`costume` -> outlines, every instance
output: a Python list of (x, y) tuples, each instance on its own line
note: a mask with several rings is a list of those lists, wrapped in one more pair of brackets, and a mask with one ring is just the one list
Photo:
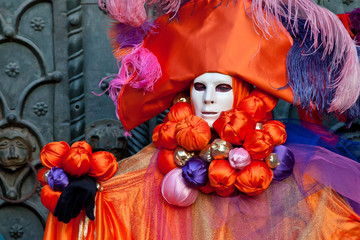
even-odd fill
[[(290, 122), (281, 123), (271, 119), (271, 111), (276, 105), (276, 96), (318, 112), (333, 111), (351, 121), (359, 115), (360, 68), (355, 47), (344, 27), (336, 36), (328, 32), (340, 22), (329, 13), (307, 1), (279, 3), (274, 1), (241, 1), (225, 3), (214, 1), (156, 2), (166, 12), (178, 10), (178, 14), (160, 17), (153, 27), (145, 21), (143, 9), (121, 1), (108, 0), (106, 6), (110, 14), (121, 22), (113, 28), (115, 55), (123, 62), (117, 78), (110, 84), (110, 95), (115, 96), (119, 117), (125, 128), (129, 130), (167, 108), (177, 93), (191, 87), (192, 91), (203, 91), (204, 84), (198, 88), (191, 82), (206, 73), (216, 72), (232, 77), (231, 90), (234, 96), (233, 109), (222, 112), (213, 124), (213, 132), (204, 120), (193, 114), (193, 106), (182, 102), (174, 104), (163, 123), (154, 129), (153, 140), (155, 145), (150, 145), (134, 156), (120, 162), (116, 175), (112, 169), (105, 179), (98, 179), (100, 186), (95, 199), (95, 221), (88, 221), (84, 210), (67, 224), (59, 222), (50, 212), (45, 233), (45, 239), (167, 239), (360, 239), (360, 219), (358, 209), (360, 202), (360, 164), (346, 152), (340, 139), (322, 128)], [(270, 159), (266, 160), (275, 150), (276, 146), (285, 147), (289, 157), (279, 159), (273, 167)], [(231, 157), (230, 146), (220, 151), (229, 142), (236, 149), (245, 148), (247, 156), (234, 152), (241, 160)], [(189, 158), (177, 158), (176, 151), (180, 146)], [(336, 41), (343, 43), (343, 48), (332, 45)], [(324, 22), (314, 15), (323, 13)], [(202, 150), (210, 151), (210, 159)], [(192, 160), (191, 154), (201, 159)], [(307, 57), (306, 52), (315, 51)], [(256, 86), (254, 91), (249, 83)]]

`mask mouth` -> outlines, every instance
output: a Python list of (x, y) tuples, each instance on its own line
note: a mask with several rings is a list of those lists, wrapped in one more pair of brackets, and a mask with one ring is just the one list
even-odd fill
[(205, 111), (201, 113), (204, 115), (215, 115), (219, 113), (215, 112), (209, 112)]

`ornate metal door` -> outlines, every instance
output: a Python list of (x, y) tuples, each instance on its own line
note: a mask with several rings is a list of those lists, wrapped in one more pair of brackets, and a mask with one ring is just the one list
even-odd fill
[[(108, 24), (106, 15), (97, 7), (97, 0), (0, 0), (0, 187), (0, 234), (6, 239), (41, 239), (43, 234), (48, 211), (40, 203), (40, 187), (36, 180), (36, 172), (41, 167), (39, 155), (42, 146), (48, 142), (63, 140), (69, 142), (86, 139), (95, 150), (105, 149), (114, 152), (119, 160), (127, 155), (123, 128), (116, 119), (114, 106), (106, 94), (98, 97), (91, 92), (101, 93), (107, 86), (105, 81), (99, 88), (98, 83), (104, 77), (118, 71), (116, 61), (112, 56), (106, 33)], [(133, 137), (130, 141), (130, 151), (134, 153), (150, 142), (152, 130), (161, 117), (160, 116), (133, 130)], [(360, 6), (360, 0), (318, 0), (319, 3), (338, 13), (351, 10)], [(294, 112), (289, 104), (281, 103), (276, 112), (278, 117), (294, 116)]]

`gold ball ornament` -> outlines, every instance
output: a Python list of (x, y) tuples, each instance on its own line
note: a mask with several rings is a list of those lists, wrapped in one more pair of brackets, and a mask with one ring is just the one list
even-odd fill
[(255, 129), (259, 130), (263, 130), (263, 124), (261, 123), (256, 123)]
[(277, 167), (278, 165), (279, 167), (280, 161), (276, 153), (272, 153), (268, 155), (265, 159), (265, 161), (269, 168), (273, 169)]
[(212, 161), (211, 152), (211, 146), (209, 143), (205, 148), (200, 151), (199, 156), (201, 159), (209, 163)]
[(224, 140), (217, 138), (219, 139), (215, 139), (211, 145), (211, 157), (214, 159), (226, 159), (229, 157), (229, 153), (233, 148), (232, 144)]
[(175, 149), (174, 154), (174, 158), (175, 162), (178, 166), (183, 167), (187, 162), (190, 158), (194, 156), (194, 152), (190, 152), (180, 147), (179, 147)]
[(174, 105), (179, 102), (185, 102), (191, 104), (191, 102), (189, 94), (185, 92), (179, 92), (181, 93), (177, 93), (173, 99), (172, 104)]

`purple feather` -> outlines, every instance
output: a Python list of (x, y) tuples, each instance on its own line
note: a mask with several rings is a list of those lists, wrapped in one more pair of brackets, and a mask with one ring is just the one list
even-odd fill
[[(248, 14), (252, 17), (254, 23), (260, 30), (265, 37), (272, 37), (271, 30), (278, 32), (282, 30), (283, 25), (293, 37), (297, 37), (299, 33), (303, 34), (302, 39), (309, 39), (308, 44), (308, 50), (301, 53), (300, 57), (313, 55), (320, 50), (321, 52), (320, 60), (325, 60), (324, 69), (330, 70), (323, 73), (328, 72), (331, 76), (330, 82), (322, 82), (322, 88), (316, 90), (322, 90), (325, 86), (332, 89), (323, 94), (324, 98), (330, 91), (332, 94), (331, 102), (327, 111), (330, 112), (342, 113), (347, 109), (354, 105), (360, 93), (360, 67), (359, 62), (354, 44), (347, 31), (337, 16), (326, 9), (317, 5), (312, 0), (252, 0), (251, 5), (251, 9), (247, 9)], [(301, 84), (299, 89), (310, 81), (315, 81), (316, 73), (312, 80), (298, 79), (297, 83)], [(305, 67), (302, 71), (309, 71)], [(303, 24), (298, 23), (303, 20)], [(323, 105), (325, 101), (320, 101)], [(318, 54), (315, 58), (319, 58)], [(308, 100), (309, 98), (303, 100)]]
[(141, 26), (137, 27), (133, 27), (122, 23), (117, 24), (115, 30), (116, 28), (117, 37), (116, 35), (116, 40), (119, 44), (121, 48), (133, 47), (142, 43), (144, 39), (150, 31), (154, 26), (154, 22), (144, 22)]

